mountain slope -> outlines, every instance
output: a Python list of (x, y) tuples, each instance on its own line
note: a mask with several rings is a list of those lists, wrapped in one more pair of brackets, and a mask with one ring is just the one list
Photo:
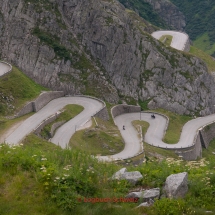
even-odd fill
[(174, 29), (178, 30), (183, 31), (186, 25), (185, 20), (185, 18), (182, 12), (173, 4), (168, 0), (119, 0), (124, 6), (130, 8), (139, 13), (141, 17), (142, 17), (151, 23), (163, 29)]
[(126, 9), (117, 1), (97, 0), (82, 1), (70, 0), (51, 2), (47, 1), (21, 0), (10, 0), (6, 1), (0, 0), (0, 10), (3, 17), (0, 22), (1, 29), (0, 34), (0, 43), (2, 48), (0, 52), (1, 57), (17, 65), (29, 76), (41, 84), (56, 90), (63, 90), (67, 93), (72, 94), (86, 93), (92, 95), (97, 96), (110, 102), (118, 102), (119, 98), (133, 98), (137, 100), (151, 100), (149, 106), (154, 108), (160, 107), (183, 114), (195, 113), (204, 115), (213, 112), (214, 97), (214, 81), (208, 73), (205, 64), (197, 58), (164, 46), (158, 41), (152, 38), (147, 32), (151, 32), (155, 29), (135, 13)]
[(199, 42), (194, 43), (197, 47), (202, 49), (207, 52), (207, 53), (215, 56), (215, 45), (214, 47), (215, 41), (215, 18), (214, 20), (215, 12), (215, 2), (212, 0), (205, 1), (197, 0), (188, 0), (190, 1), (182, 0), (171, 0), (171, 2), (175, 4), (184, 14), (185, 15), (187, 24), (185, 30), (189, 35), (191, 39), (195, 41), (197, 38)]

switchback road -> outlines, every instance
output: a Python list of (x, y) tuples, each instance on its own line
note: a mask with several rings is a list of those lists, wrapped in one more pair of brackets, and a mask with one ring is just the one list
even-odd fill
[(67, 146), (71, 137), (74, 133), (76, 128), (84, 123), (91, 118), (91, 116), (101, 109), (103, 106), (102, 102), (94, 99), (83, 97), (63, 97), (61, 98), (55, 99), (50, 102), (44, 107), (39, 111), (27, 119), (11, 134), (4, 141), (9, 144), (18, 144), (24, 137), (30, 133), (44, 120), (55, 113), (60, 110), (68, 104), (77, 104), (83, 106), (84, 110), (78, 115), (65, 124), (57, 131), (55, 137), (50, 141), (64, 148)]
[(187, 42), (188, 42), (189, 38), (187, 34), (181, 32), (173, 31), (157, 31), (152, 33), (152, 36), (158, 40), (164, 35), (169, 35), (173, 37), (170, 46), (178, 50), (182, 50), (183, 51)]

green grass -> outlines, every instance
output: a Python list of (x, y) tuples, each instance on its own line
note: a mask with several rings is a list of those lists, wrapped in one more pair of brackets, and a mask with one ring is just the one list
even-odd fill
[[(13, 66), (12, 72), (0, 78), (0, 95), (1, 93), (0, 100), (0, 116), (2, 116), (12, 114), (22, 106), (28, 101), (33, 99), (37, 97), (41, 92), (43, 90), (48, 90), (36, 83), (21, 72), (18, 68), (14, 67)], [(13, 106), (15, 107), (13, 108), (8, 107), (7, 102)]]
[(138, 132), (139, 132), (139, 127), (140, 125), (142, 129), (142, 133), (143, 135), (147, 132), (149, 125), (149, 123), (145, 121), (144, 121), (134, 120), (136, 121), (132, 121), (132, 125), (135, 127)]
[(194, 46), (198, 48), (199, 49), (203, 50), (205, 52), (209, 55), (211, 55), (215, 53), (215, 43), (213, 43), (211, 42), (209, 37), (208, 34), (209, 33), (204, 33), (204, 34), (200, 36), (193, 42)]
[[(73, 213), (78, 215), (81, 214), (118, 214), (120, 215), (125, 214), (129, 215), (136, 204), (104, 203), (93, 204), (84, 202), (84, 198), (117, 198), (124, 197), (131, 185), (124, 181), (120, 182), (107, 180), (115, 172), (121, 167), (111, 164), (106, 164), (100, 163), (86, 152), (74, 150), (64, 150), (57, 146), (39, 138), (34, 135), (29, 135), (23, 142), (24, 146), (18, 146), (11, 149), (5, 145), (0, 147), (0, 190), (2, 191), (0, 197), (0, 208), (1, 214), (58, 214), (69, 214)], [(122, 205), (124, 208), (116, 207), (116, 205)]]
[[(214, 213), (215, 207), (213, 203), (215, 187), (215, 159), (211, 157), (194, 163), (183, 161), (176, 159), (164, 159), (160, 160), (151, 158), (137, 167), (131, 166), (127, 167), (128, 171), (140, 171), (144, 178), (134, 187), (130, 185), (125, 181), (113, 181), (109, 179), (114, 173), (123, 167), (115, 164), (99, 162), (87, 153), (79, 150), (65, 150), (53, 144), (39, 138), (35, 135), (30, 135), (23, 141), (23, 145), (10, 148), (5, 145), (0, 145), (0, 211), (2, 215), (31, 214), (39, 215), (48, 214), (58, 214), (67, 215), (71, 214), (106, 215), (112, 214), (117, 215), (128, 215), (134, 213), (137, 215), (145, 214), (150, 215), (164, 215), (195, 214), (199, 215), (206, 214), (205, 211), (210, 210)], [(105, 203), (86, 203), (83, 199), (90, 198), (123, 198), (127, 195), (129, 191), (139, 188), (148, 189), (156, 187), (162, 188), (167, 177), (174, 173), (179, 173), (184, 171), (188, 172), (189, 189), (187, 194), (184, 199), (166, 199), (156, 200), (154, 205), (148, 208), (144, 208), (134, 209), (139, 203), (115, 203), (111, 202)], [(154, 149), (150, 149), (154, 154)], [(215, 148), (214, 144), (210, 145)]]
[(82, 106), (73, 104), (68, 104), (70, 105), (67, 105), (63, 108), (64, 112), (62, 113), (61, 114), (56, 120), (49, 124), (44, 127), (41, 132), (41, 136), (46, 139), (49, 139), (50, 137), (49, 133), (50, 133), (52, 125), (57, 122), (61, 122), (64, 121), (66, 122), (73, 118), (77, 115), (82, 112), (84, 108)]
[(165, 35), (161, 36), (162, 37), (158, 40), (160, 41), (166, 45), (166, 46), (170, 46), (173, 38), (173, 36), (169, 35)]
[(94, 155), (110, 155), (115, 154), (118, 152), (122, 151), (124, 147), (124, 144), (120, 133), (118, 129), (113, 123), (112, 121), (104, 121), (100, 118), (96, 118), (96, 120), (98, 124), (98, 126), (96, 126), (94, 122), (91, 127), (84, 130), (77, 131), (72, 137), (70, 141), (70, 146), (73, 148), (82, 150)]
[(163, 140), (166, 143), (173, 144), (178, 142), (181, 134), (182, 128), (186, 122), (187, 122), (192, 119), (193, 119), (192, 117), (183, 115), (176, 114), (166, 110), (162, 109), (156, 109), (155, 112), (161, 113), (169, 117), (169, 126), (168, 126), (166, 134)]
[(215, 153), (215, 139), (211, 141), (208, 148), (207, 149), (203, 148), (202, 156), (208, 159), (214, 159), (215, 158), (215, 154), (212, 153)]
[(215, 71), (215, 62), (211, 56), (205, 52), (200, 49), (197, 48), (193, 46), (191, 46), (190, 51), (190, 53), (200, 58), (204, 61), (205, 61), (206, 64), (208, 68), (209, 72), (214, 71)]

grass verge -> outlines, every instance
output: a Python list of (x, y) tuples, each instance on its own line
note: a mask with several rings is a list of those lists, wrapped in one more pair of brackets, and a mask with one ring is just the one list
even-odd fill
[(116, 126), (111, 122), (113, 121), (104, 121), (100, 118), (96, 118), (96, 120), (98, 124), (98, 126), (96, 126), (94, 122), (90, 129), (89, 128), (84, 130), (78, 131), (73, 135), (70, 141), (70, 146), (73, 148), (82, 150), (94, 155), (110, 155), (115, 154), (118, 152), (122, 151), (124, 147), (124, 145), (120, 132)]
[(158, 40), (160, 41), (166, 45), (166, 46), (170, 46), (173, 38), (173, 36), (169, 35), (165, 35), (161, 36), (162, 37)]

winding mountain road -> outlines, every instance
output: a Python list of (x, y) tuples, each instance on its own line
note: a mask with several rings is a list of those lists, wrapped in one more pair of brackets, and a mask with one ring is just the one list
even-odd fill
[(189, 38), (187, 34), (181, 32), (173, 31), (156, 31), (157, 32), (153, 32), (151, 35), (158, 40), (164, 35), (169, 35), (173, 37), (170, 46), (178, 50), (179, 50), (183, 51), (187, 42), (189, 41)]
[(23, 138), (34, 130), (41, 122), (57, 112), (68, 104), (77, 104), (83, 106), (84, 110), (78, 115), (65, 124), (59, 129), (57, 131), (55, 135), (52, 139), (51, 142), (61, 146), (62, 148), (66, 148), (67, 144), (68, 144), (71, 137), (74, 133), (77, 126), (78, 127), (91, 118), (91, 116), (101, 109), (103, 106), (102, 102), (98, 101), (99, 100), (83, 97), (63, 97), (61, 98), (55, 99), (51, 101), (44, 107), (36, 113), (27, 119), (11, 134), (5, 139), (5, 142), (11, 145), (19, 143)]
[[(162, 140), (164, 136), (166, 129), (167, 122), (167, 118), (159, 114), (155, 114), (155, 119), (151, 118), (151, 113), (147, 113), (141, 112), (141, 120), (149, 123), (150, 125), (145, 135), (144, 141), (149, 144), (158, 147), (166, 149), (180, 149), (189, 147), (193, 145), (196, 134), (198, 129), (205, 125), (215, 122), (215, 114), (210, 115), (205, 117), (201, 117), (191, 120), (184, 125), (181, 134), (179, 142), (175, 144), (168, 144), (163, 142)], [(126, 159), (132, 157), (136, 155), (140, 152), (142, 148), (142, 144), (140, 140), (137, 136), (138, 134), (132, 125), (132, 121), (136, 120), (140, 120), (140, 113), (128, 113), (120, 115), (115, 118), (115, 122), (120, 130), (122, 136), (125, 141), (125, 147), (123, 151), (117, 154), (109, 156), (105, 156), (97, 157), (101, 160), (107, 161), (119, 159)], [(122, 129), (123, 125), (125, 125), (125, 130)]]
[[(56, 113), (68, 104), (77, 104), (82, 106), (85, 108), (82, 112), (59, 128), (51, 141), (65, 149), (70, 139), (77, 129), (87, 121), (96, 113), (104, 107), (104, 104), (100, 101), (92, 98), (84, 97), (80, 97), (64, 97), (53, 100), (36, 113), (27, 119), (6, 138), (5, 142), (11, 145), (17, 144), (36, 128), (44, 120)], [(167, 118), (159, 114), (155, 114), (156, 118), (154, 119), (151, 118), (151, 113), (141, 112), (141, 120), (147, 121), (150, 125), (145, 135), (145, 142), (154, 146), (163, 148), (176, 149), (186, 148), (192, 145), (198, 129), (203, 126), (211, 123), (215, 121), (215, 114), (204, 117), (199, 117), (188, 122), (184, 125), (179, 142), (176, 144), (167, 144), (162, 141), (166, 128), (167, 122)], [(121, 152), (110, 156), (99, 156), (98, 160), (109, 161), (121, 159), (126, 159), (134, 156), (143, 150), (143, 146), (136, 130), (132, 125), (132, 121), (140, 119), (140, 113), (128, 113), (117, 116), (114, 120), (118, 127), (125, 142), (125, 147)], [(11, 68), (9, 65), (0, 62), (0, 74), (5, 74), (5, 72), (9, 72)], [(122, 129), (125, 124), (125, 130)]]

